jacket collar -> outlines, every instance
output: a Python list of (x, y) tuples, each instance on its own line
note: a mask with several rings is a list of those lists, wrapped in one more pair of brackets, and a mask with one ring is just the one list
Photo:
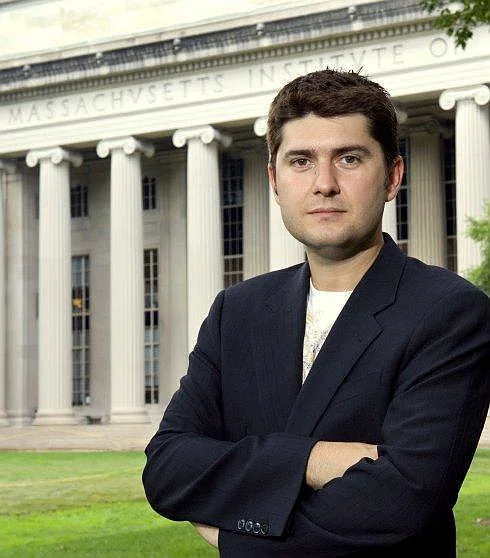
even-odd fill
[(292, 269), (286, 280), (265, 298), (266, 312), (254, 328), (254, 338), (261, 357), (257, 370), (257, 381), (263, 412), (269, 427), (276, 431), (282, 431), (309, 436), (324, 413), (336, 391), (345, 379), (357, 360), (382, 330), (376, 319), (376, 314), (394, 302), (406, 258), (389, 236), (385, 234), (385, 243), (374, 263), (355, 288), (327, 338), (303, 386), (301, 386), (303, 344), (307, 298), (310, 275), (307, 263)]
[(267, 428), (273, 431), (284, 431), (293, 404), (301, 388), (302, 349), (305, 324), (306, 306), (310, 276), (308, 264), (304, 264), (281, 272), (286, 274), (286, 278), (282, 283), (274, 284), (273, 289), (265, 295), (260, 319), (251, 327), (258, 358), (255, 362), (256, 377), (262, 412), (266, 421)]

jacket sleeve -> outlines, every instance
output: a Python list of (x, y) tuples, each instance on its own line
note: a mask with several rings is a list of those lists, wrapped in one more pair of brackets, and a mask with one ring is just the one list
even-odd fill
[(252, 556), (256, 558), (277, 556), (300, 557), (306, 545), (311, 556), (329, 551), (329, 556), (353, 555), (357, 552), (392, 547), (421, 533), (440, 518), (448, 518), (475, 451), (487, 412), (490, 395), (489, 370), (490, 354), (489, 299), (478, 291), (469, 289), (463, 292), (452, 292), (430, 308), (413, 333), (393, 388), (393, 396), (384, 420), (379, 448), (379, 458), (374, 461), (365, 459), (349, 469), (341, 478), (334, 479), (320, 490), (303, 494), (292, 515), (288, 534), (281, 540), (247, 537), (225, 532), (220, 533), (220, 548), (223, 556)]
[(276, 433), (263, 436), (248, 436), (236, 442), (225, 441), (222, 420), (220, 369), (220, 323), (224, 294), (217, 297), (200, 330), (196, 346), (190, 355), (188, 370), (165, 412), (158, 431), (146, 448), (147, 461), (143, 474), (143, 482), (148, 501), (157, 512), (173, 520), (186, 520), (209, 524), (225, 530), (248, 532), (260, 536), (278, 536), (284, 533), (302, 486), (307, 460), (312, 447), (317, 440), (284, 433)]

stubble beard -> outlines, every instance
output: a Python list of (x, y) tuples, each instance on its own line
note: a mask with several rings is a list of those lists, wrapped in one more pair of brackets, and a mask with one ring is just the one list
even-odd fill
[(354, 225), (350, 224), (340, 231), (325, 232), (325, 234), (318, 233), (315, 235), (302, 230), (293, 223), (288, 223), (284, 220), (285, 227), (293, 237), (305, 246), (306, 252), (322, 259), (338, 261), (350, 258), (360, 252), (372, 247), (382, 241), (381, 228), (381, 219), (374, 221), (372, 226), (364, 233), (359, 232)]

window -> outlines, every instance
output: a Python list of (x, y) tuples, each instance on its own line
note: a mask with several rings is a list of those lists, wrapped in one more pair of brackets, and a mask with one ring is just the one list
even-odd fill
[(144, 350), (145, 358), (144, 370), (145, 374), (145, 403), (159, 403), (159, 353), (160, 349), (159, 342), (159, 313), (158, 290), (158, 274), (159, 270), (158, 261), (158, 249), (144, 249), (144, 277), (145, 299), (144, 320), (145, 318), (145, 336), (144, 340), (145, 344)]
[(243, 280), (243, 159), (223, 154), (221, 161), (222, 218), (223, 230), (224, 266), (224, 285), (227, 287)]
[(446, 221), (447, 245), (447, 258), (448, 268), (453, 271), (457, 271), (457, 256), (456, 201), (456, 175), (455, 152), (455, 141), (454, 136), (444, 140), (443, 146), (444, 150), (444, 178)]
[(148, 176), (145, 176), (142, 181), (143, 206), (143, 210), (149, 210), (156, 209), (156, 178), (154, 177), (149, 178)]
[(89, 255), (72, 257), (72, 321), (73, 343), (72, 349), (73, 363), (72, 375), (73, 381), (73, 405), (78, 406), (90, 404), (90, 295), (89, 284), (90, 278)]
[(74, 218), (84, 217), (88, 216), (88, 188), (86, 184), (76, 184), (70, 186), (70, 199), (71, 217)]
[(408, 252), (409, 228), (408, 218), (409, 204), (408, 194), (409, 172), (409, 143), (407, 138), (401, 138), (399, 148), (405, 164), (405, 170), (399, 192), (396, 199), (397, 219), (397, 234), (399, 247), (406, 253)]

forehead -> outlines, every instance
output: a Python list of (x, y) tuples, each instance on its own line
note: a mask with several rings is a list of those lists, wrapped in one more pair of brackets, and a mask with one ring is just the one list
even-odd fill
[(327, 146), (331, 145), (334, 146), (341, 144), (364, 144), (373, 146), (378, 143), (370, 134), (369, 129), (369, 121), (363, 114), (353, 114), (326, 118), (311, 114), (301, 118), (292, 119), (284, 124), (282, 131), (282, 138), (280, 150), (283, 151), (299, 144), (307, 144), (311, 147), (313, 145), (319, 144)]

